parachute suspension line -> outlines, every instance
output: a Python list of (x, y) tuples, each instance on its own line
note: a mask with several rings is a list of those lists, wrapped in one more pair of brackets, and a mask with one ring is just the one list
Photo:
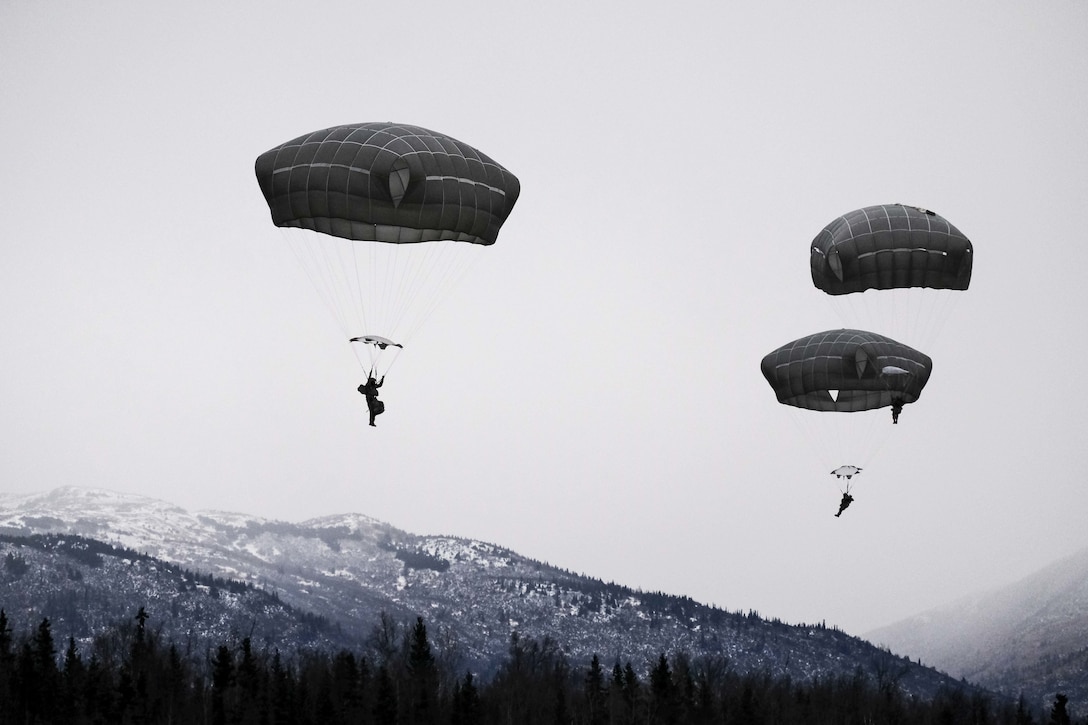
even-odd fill
[(388, 267), (388, 275), (385, 298), (379, 303), (390, 312), (387, 317), (391, 333), (395, 335), (398, 343), (403, 343), (408, 336), (415, 331), (417, 314), (414, 301), (425, 290), (425, 276), (423, 271), (429, 252), (430, 242), (398, 244), (392, 252), (392, 263)]
[(888, 408), (851, 412), (813, 411), (787, 405), (789, 416), (810, 455), (811, 460), (823, 470), (829, 471), (841, 465), (855, 465), (862, 469), (867, 468), (886, 443), (894, 429)]
[[(354, 278), (354, 284), (352, 305), (359, 323), (352, 335), (378, 335), (395, 340), (395, 331), (391, 330), (378, 311), (385, 309), (381, 306), (386, 286), (382, 284), (378, 274), (381, 267), (378, 263), (381, 254), (391, 254), (395, 245), (383, 242), (349, 241), (351, 252), (350, 268)], [(361, 368), (367, 372), (368, 378), (378, 374), (379, 362), (385, 362), (380, 348), (370, 343), (352, 343), (353, 351)], [(388, 372), (388, 366), (382, 366), (383, 372)]]
[(872, 419), (867, 426), (865, 446), (859, 464), (860, 468), (867, 468), (878, 455), (884, 447), (896, 428), (891, 419), (890, 408), (881, 408), (873, 411), (868, 411), (871, 415)]
[(317, 260), (316, 268), (325, 274), (328, 280), (327, 285), (334, 312), (343, 333), (350, 333), (358, 311), (353, 303), (354, 293), (351, 275), (351, 268), (344, 256), (350, 252), (350, 245), (341, 240), (332, 237), (319, 239), (317, 244), (307, 245)]
[[(398, 255), (398, 244), (383, 242), (366, 242), (367, 258), (365, 265), (366, 278), (363, 282), (365, 292), (362, 304), (373, 313), (367, 317), (367, 334), (375, 334), (395, 339), (396, 331), (391, 325), (392, 313), (388, 306), (388, 300), (391, 296), (389, 292), (389, 279), (394, 273), (393, 267)], [(377, 310), (382, 310), (383, 314), (379, 315)]]
[[(381, 356), (380, 351), (373, 345), (362, 343), (352, 343), (352, 350), (361, 369), (367, 372), (368, 377), (373, 376), (378, 367), (378, 363)], [(365, 353), (359, 349), (366, 348)], [(388, 365), (384, 372), (388, 372)]]
[(786, 405), (788, 409), (787, 414), (802, 439), (805, 449), (809, 452), (812, 462), (820, 468), (830, 469), (848, 462), (838, 459), (845, 455), (841, 425), (828, 425), (831, 416), (843, 416), (848, 414), (808, 410)]
[(384, 268), (387, 277), (383, 280), (385, 295), (378, 303), (387, 313), (385, 319), (389, 334), (402, 344), (408, 340), (418, 327), (416, 301), (426, 288), (426, 276), (425, 271), (433, 242), (396, 244), (389, 254), (389, 263), (384, 265), (375, 264), (376, 270)]
[(481, 245), (451, 241), (441, 243), (442, 249), (435, 251), (440, 260), (430, 268), (435, 274), (433, 284), (434, 293), (422, 306), (419, 317), (419, 324), (422, 325), (434, 312), (478, 260), (481, 252), (486, 248)]
[(945, 324), (959, 302), (963, 292), (955, 290), (920, 288), (873, 290), (843, 295), (828, 295), (831, 306), (842, 327), (866, 330), (887, 336), (899, 342), (921, 350), (929, 350), (940, 335)]
[[(386, 337), (401, 345), (407, 344), (477, 259), (484, 246), (466, 242), (434, 241), (415, 243), (366, 243), (365, 250), (353, 242), (343, 259), (343, 273), (351, 278), (348, 294), (342, 295), (340, 300), (330, 305), (338, 317), (345, 317), (345, 308), (359, 319), (357, 324), (342, 323), (349, 337), (370, 334)], [(381, 349), (373, 345), (358, 343), (353, 345), (353, 351), (361, 367), (374, 366), (386, 373), (399, 356), (399, 348)], [(360, 345), (367, 348), (365, 354)]]
[(447, 240), (405, 246), (413, 246), (411, 259), (405, 259), (399, 274), (405, 279), (411, 278), (411, 285), (406, 285), (394, 295), (401, 301), (399, 314), (405, 317), (404, 329), (397, 326), (398, 342), (408, 341), (435, 311), (473, 264), (484, 246), (475, 244)]
[[(358, 248), (359, 242), (296, 228), (279, 228), (280, 236), (287, 244), (344, 338), (350, 338), (365, 334), (375, 334), (372, 328), (374, 307), (371, 300), (380, 298), (374, 291), (374, 286), (367, 281), (376, 276), (363, 269), (367, 255)], [(397, 349), (386, 355), (377, 346), (363, 343), (351, 343), (352, 352), (362, 370), (379, 369), (386, 360), (395, 360)]]
[(345, 302), (351, 298), (350, 287), (345, 268), (339, 259), (338, 251), (334, 243), (319, 243), (307, 242), (304, 235), (310, 232), (291, 228), (279, 228), (282, 237), (290, 248), (298, 264), (303, 270), (321, 301), (331, 314), (344, 336), (350, 336), (353, 325), (346, 313), (353, 306)]
[(930, 313), (931, 321), (926, 325), (930, 332), (928, 339), (924, 340), (926, 347), (921, 349), (928, 349), (936, 344), (942, 333), (946, 323), (952, 316), (963, 298), (963, 291), (956, 291), (944, 290), (936, 296)]
[(826, 466), (826, 450), (820, 445), (816, 436), (817, 430), (807, 422), (804, 415), (805, 411), (789, 406), (785, 406), (789, 408), (786, 412), (789, 419), (803, 442), (805, 450), (809, 453), (812, 462), (819, 466)]
[(418, 243), (387, 245), (384, 249), (371, 249), (372, 286), (376, 292), (369, 303), (375, 308), (385, 311), (380, 324), (375, 322), (372, 333), (385, 335), (400, 343), (408, 341), (447, 293), (452, 284), (434, 281), (443, 277), (450, 278), (450, 269), (456, 267), (460, 256), (478, 245), (449, 242), (422, 242)]
[(386, 295), (379, 303), (382, 309), (388, 310), (387, 322), (391, 333), (401, 344), (415, 324), (413, 319), (405, 319), (409, 315), (413, 317), (413, 300), (425, 282), (421, 277), (419, 257), (427, 257), (429, 243), (397, 244), (392, 251), (392, 263), (388, 267), (388, 276), (385, 289)]
[(358, 331), (354, 332), (355, 335), (362, 334), (371, 334), (369, 328), (370, 323), (367, 313), (368, 307), (365, 302), (364, 295), (365, 288), (360, 275), (360, 269), (358, 257), (358, 244), (349, 242), (351, 253), (351, 263), (350, 273), (354, 276), (353, 294), (354, 300), (353, 309), (358, 310), (358, 321), (361, 327)]
[[(867, 423), (864, 432), (865, 440), (861, 450), (863, 454), (860, 459), (860, 468), (867, 468), (873, 459), (877, 458), (898, 427), (892, 422), (891, 406), (864, 412), (873, 419)], [(913, 379), (913, 373), (907, 379)]]

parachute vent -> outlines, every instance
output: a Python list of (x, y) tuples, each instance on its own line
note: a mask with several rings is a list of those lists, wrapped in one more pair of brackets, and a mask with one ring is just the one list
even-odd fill
[(394, 208), (398, 207), (406, 192), (410, 181), (410, 170), (405, 160), (398, 157), (392, 167), (388, 178), (390, 194)]
[(842, 262), (836, 250), (832, 250), (827, 256), (827, 261), (832, 271), (840, 282), (843, 281), (843, 269)]
[(855, 354), (855, 361), (857, 376), (859, 379), (864, 377), (869, 361), (869, 356), (866, 350), (862, 347), (858, 347)]

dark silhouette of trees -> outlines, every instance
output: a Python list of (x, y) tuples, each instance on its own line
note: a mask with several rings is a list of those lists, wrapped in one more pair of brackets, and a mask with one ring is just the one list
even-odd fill
[(1065, 694), (1057, 693), (1050, 714), (1050, 723), (1053, 725), (1070, 725), (1071, 719), (1067, 711), (1068, 698)]
[(234, 707), (232, 687), (234, 683), (234, 666), (232, 653), (228, 645), (220, 645), (212, 665), (211, 684), (211, 725), (226, 725), (229, 715), (233, 715)]
[(659, 657), (657, 665), (651, 670), (650, 681), (648, 721), (654, 725), (672, 725), (676, 722), (675, 691), (672, 672), (669, 666), (666, 656), (663, 652)]
[(380, 665), (378, 672), (377, 690), (372, 712), (374, 721), (377, 725), (396, 725), (398, 707), (395, 686), (386, 666)]
[(606, 698), (606, 687), (604, 679), (604, 673), (598, 656), (594, 653), (584, 680), (584, 695), (587, 712), (587, 725), (602, 725), (607, 721)]
[(467, 672), (463, 681), (456, 684), (453, 691), (452, 702), (451, 725), (479, 725), (481, 721), (481, 713), (479, 695), (474, 683), (472, 672)]
[(406, 691), (405, 703), (407, 716), (406, 722), (417, 723), (421, 725), (431, 725), (437, 722), (438, 674), (434, 656), (432, 655), (425, 625), (422, 617), (417, 617), (416, 623), (412, 631), (407, 664), (408, 687)]
[(656, 661), (645, 663), (641, 675), (630, 661), (616, 659), (609, 674), (596, 654), (588, 663), (572, 664), (557, 641), (512, 635), (506, 656), (491, 679), (482, 682), (470, 671), (455, 676), (446, 658), (438, 655), (422, 616), (411, 625), (384, 617), (361, 652), (300, 651), (288, 655), (256, 648), (248, 637), (221, 643), (205, 652), (184, 654), (172, 643), (164, 643), (148, 625), (153, 615), (140, 608), (135, 617), (89, 643), (68, 638), (62, 652), (57, 652), (50, 621), (44, 618), (35, 630), (15, 635), (5, 612), (0, 608), (0, 723), (39, 725), (50, 723), (142, 725), (345, 725), (356, 723), (387, 725), (526, 725), (568, 723), (583, 725), (686, 725), (778, 723), (885, 723), (897, 725), (1032, 725), (1037, 722), (1073, 725), (1067, 696), (1059, 693), (1044, 720), (1024, 702), (998, 700), (965, 686), (945, 688), (928, 700), (901, 692), (898, 671), (881, 664), (844, 676), (801, 682), (763, 672), (737, 672), (724, 657), (661, 653)]

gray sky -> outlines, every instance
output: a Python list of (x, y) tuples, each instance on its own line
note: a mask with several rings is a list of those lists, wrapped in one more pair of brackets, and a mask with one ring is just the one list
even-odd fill
[[(165, 499), (190, 509), (225, 509), (290, 521), (343, 512), (363, 512), (410, 531), (482, 538), (577, 572), (795, 622), (824, 620), (857, 634), (984, 587), (1004, 584), (1088, 544), (1084, 394), (1076, 384), (1085, 354), (1088, 253), (1088, 6), (1081, 2), (745, 3), (272, 2), (98, 3), (7, 0), (0, 5), (0, 136), (6, 140), (0, 179), (0, 340), (0, 488), (20, 494), (75, 483)], [(395, 121), (428, 127), (478, 147), (520, 177), (522, 196), (500, 235), (404, 351), (382, 392), (388, 408), (377, 429), (368, 428), (359, 365), (271, 221), (252, 171), (258, 153), (311, 130), (363, 121)], [(808, 243), (837, 214), (891, 201), (925, 206), (945, 216), (975, 242), (975, 276), (931, 346), (934, 376), (858, 479), (855, 507), (835, 520), (838, 488), (823, 462), (759, 373), (761, 356), (796, 337), (847, 324), (808, 278)]]

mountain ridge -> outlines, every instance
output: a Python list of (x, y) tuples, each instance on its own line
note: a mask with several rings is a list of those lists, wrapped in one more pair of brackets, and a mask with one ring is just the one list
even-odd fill
[(1053, 563), (1013, 583), (976, 593), (866, 633), (866, 639), (916, 658), (952, 675), (1008, 692), (1015, 686), (1047, 698), (1059, 691), (1082, 703), (1088, 696), (1088, 547)]
[(44, 494), (0, 495), (0, 533), (7, 536), (50, 535), (79, 536), (124, 546), (181, 568), (245, 583), (272, 596), (274, 600), (332, 623), (338, 636), (349, 642), (365, 642), (383, 613), (403, 622), (420, 615), (473, 669), (486, 674), (505, 656), (512, 636), (548, 638), (561, 643), (570, 659), (587, 662), (594, 653), (607, 663), (625, 656), (639, 668), (652, 664), (661, 653), (683, 651), (693, 655), (722, 657), (739, 669), (805, 679), (863, 675), (881, 681), (894, 680), (906, 693), (925, 696), (955, 682), (914, 662), (822, 624), (789, 624), (700, 604), (689, 598), (641, 591), (579, 575), (519, 555), (504, 547), (463, 537), (414, 535), (362, 514), (330, 515), (295, 524), (226, 512), (189, 512), (165, 502), (95, 489), (64, 487)]

